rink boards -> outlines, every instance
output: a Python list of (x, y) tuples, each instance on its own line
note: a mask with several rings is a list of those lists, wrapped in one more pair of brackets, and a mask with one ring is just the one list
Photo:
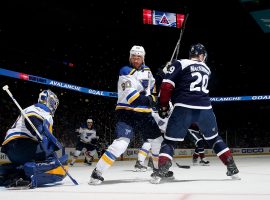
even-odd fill
[[(254, 148), (231, 148), (233, 155), (270, 155), (270, 147), (256, 147)], [(137, 159), (137, 156), (139, 149), (134, 148), (130, 148), (117, 160), (133, 160)], [(175, 158), (191, 157), (194, 151), (194, 149), (175, 149)], [(0, 163), (4, 163), (9, 162), (9, 161), (6, 155), (2, 153), (0, 153)], [(208, 156), (215, 156), (215, 153), (210, 149), (205, 149), (205, 155)], [(66, 148), (65, 150), (68, 155), (69, 155), (69, 159), (71, 159), (74, 148)], [(77, 161), (78, 162), (82, 162), (84, 159), (84, 154), (80, 155)], [(60, 157), (61, 152), (59, 150), (58, 154)], [(97, 160), (97, 155), (95, 155), (95, 160)]]

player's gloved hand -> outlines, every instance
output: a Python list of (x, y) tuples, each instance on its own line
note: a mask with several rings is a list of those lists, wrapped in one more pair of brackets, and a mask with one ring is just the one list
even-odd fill
[(165, 106), (167, 107), (159, 107), (158, 113), (161, 118), (163, 119), (169, 116), (169, 112), (170, 110), (169, 106)]
[(160, 68), (159, 68), (156, 74), (156, 76), (161, 77), (159, 78), (163, 79), (165, 75), (164, 71), (165, 65), (164, 65)]
[(151, 108), (156, 106), (157, 104), (157, 97), (153, 95), (148, 95), (147, 97), (149, 100), (149, 105)]

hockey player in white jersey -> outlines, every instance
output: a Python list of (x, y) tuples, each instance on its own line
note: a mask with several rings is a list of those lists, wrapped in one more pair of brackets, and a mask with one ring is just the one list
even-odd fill
[(93, 120), (91, 119), (87, 119), (86, 124), (84, 124), (78, 129), (75, 131), (79, 133), (78, 138), (78, 139), (75, 151), (73, 153), (73, 157), (71, 162), (70, 165), (73, 166), (78, 157), (82, 152), (84, 149), (85, 160), (86, 158), (86, 164), (91, 165), (94, 158), (94, 155), (97, 154), (97, 145), (98, 137), (96, 134), (96, 130), (93, 125)]
[[(130, 142), (134, 137), (134, 133), (140, 133), (145, 141), (150, 141), (153, 153), (158, 155), (163, 138), (159, 129), (151, 114), (152, 110), (151, 108), (156, 105), (156, 97), (149, 92), (154, 90), (155, 80), (149, 68), (144, 64), (145, 52), (143, 46), (133, 46), (130, 51), (130, 56), (129, 58), (130, 64), (121, 68), (120, 70), (118, 82), (118, 97), (116, 109), (116, 115), (117, 121), (115, 130), (116, 138), (99, 160), (91, 175), (91, 178), (89, 184), (100, 184), (104, 179), (102, 175), (114, 162), (119, 156), (125, 152)], [(155, 160), (156, 168), (158, 163)]]
[[(1, 152), (5, 153), (11, 162), (6, 164), (0, 165), (0, 186), (13, 187), (24, 187), (33, 188), (61, 181), (66, 176), (66, 172), (60, 165), (58, 160), (55, 156), (55, 151), (63, 149), (61, 144), (53, 135), (53, 117), (59, 103), (57, 96), (50, 90), (45, 90), (40, 93), (37, 103), (24, 109), (23, 111), (36, 128), (42, 137), (42, 141), (36, 134), (36, 133), (24, 116), (20, 115), (9, 130), (7, 131), (4, 142), (2, 144)], [(59, 159), (63, 166), (67, 167), (68, 156), (62, 151), (63, 155)]]

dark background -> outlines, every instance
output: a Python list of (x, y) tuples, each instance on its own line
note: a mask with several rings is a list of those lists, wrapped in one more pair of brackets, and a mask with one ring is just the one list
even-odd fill
[[(238, 0), (221, 0), (217, 1), (209, 0), (154, 0), (82, 1), (60, 2), (40, 0), (35, 2), (17, 1), (0, 2), (0, 67), (2, 68), (43, 77), (93, 89), (116, 92), (116, 86), (120, 67), (128, 63), (129, 51), (133, 45), (143, 45), (146, 51), (146, 64), (155, 72), (170, 59), (180, 34), (180, 29), (142, 24), (142, 8), (153, 9), (164, 11), (182, 13), (189, 13), (189, 15), (180, 46), (179, 58), (187, 58), (190, 45), (199, 42), (205, 45), (209, 54), (207, 63), (212, 71), (212, 78), (210, 84), (210, 96), (234, 96), (269, 95), (270, 78), (267, 72), (269, 67), (270, 39), (269, 33), (264, 33), (248, 12), (252, 11), (269, 8), (269, 3), (259, 0), (242, 3)], [(114, 122), (114, 107), (117, 99), (90, 95), (53, 87), (51, 89), (59, 96), (60, 104), (55, 116), (56, 134), (71, 147), (73, 143), (75, 129), (90, 116), (94, 118), (98, 131), (109, 139), (113, 138)], [(255, 145), (265, 145), (265, 137), (270, 137), (270, 133), (268, 124), (270, 107), (268, 100), (264, 101), (213, 103), (221, 133), (227, 133), (233, 140), (227, 141), (233, 145), (239, 145), (240, 138), (259, 138), (260, 142)], [(42, 85), (0, 76), (1, 87), (7, 83), (22, 107), (26, 107), (36, 102), (39, 92), (47, 87)], [(1, 90), (0, 121), (2, 138), (19, 113), (17, 109), (6, 94)], [(253, 140), (247, 140), (243, 144), (255, 146)]]

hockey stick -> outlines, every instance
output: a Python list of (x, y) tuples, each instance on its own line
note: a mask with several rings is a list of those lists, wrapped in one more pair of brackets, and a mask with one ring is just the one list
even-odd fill
[(188, 165), (181, 165), (176, 162), (174, 163), (180, 168), (189, 169), (192, 168)]
[(177, 58), (179, 53), (180, 45), (182, 38), (185, 28), (186, 22), (188, 18), (189, 15), (188, 12), (183, 22), (182, 29), (181, 29), (179, 38), (174, 51), (170, 61), (171, 62), (175, 53), (176, 53), (175, 58), (176, 60)]
[(42, 136), (38, 131), (31, 121), (30, 120), (25, 114), (23, 111), (23, 110), (16, 100), (13, 96), (11, 92), (9, 91), (8, 86), (9, 85), (5, 85), (4, 87), (3, 85), (3, 90), (6, 91), (16, 105), (17, 106), (24, 117), (28, 122), (33, 129), (36, 133), (39, 139), (42, 141), (43, 137)]
[[(16, 105), (19, 109), (24, 118), (25, 118), (30, 125), (36, 133), (40, 140), (44, 139), (43, 138), (42, 136), (34, 125), (28, 117), (23, 111), (21, 107), (14, 97), (13, 96), (11, 92), (10, 92), (8, 88), (9, 88), (8, 85), (4, 85), (6, 86), (3, 86), (3, 90), (6, 91)], [(68, 176), (75, 185), (78, 185), (78, 182), (73, 178), (71, 176), (59, 160), (59, 159), (55, 151), (54, 154), (53, 154), (56, 160), (57, 161)]]
[(163, 68), (163, 72), (166, 74), (168, 66), (171, 64), (174, 57), (174, 55), (176, 60), (177, 58), (179, 53), (180, 45), (182, 38), (185, 28), (186, 22), (188, 18), (189, 14), (187, 13), (185, 18), (184, 19), (183, 24), (181, 29), (179, 38), (176, 44), (175, 48), (171, 57), (170, 61), (166, 63), (165, 67)]

